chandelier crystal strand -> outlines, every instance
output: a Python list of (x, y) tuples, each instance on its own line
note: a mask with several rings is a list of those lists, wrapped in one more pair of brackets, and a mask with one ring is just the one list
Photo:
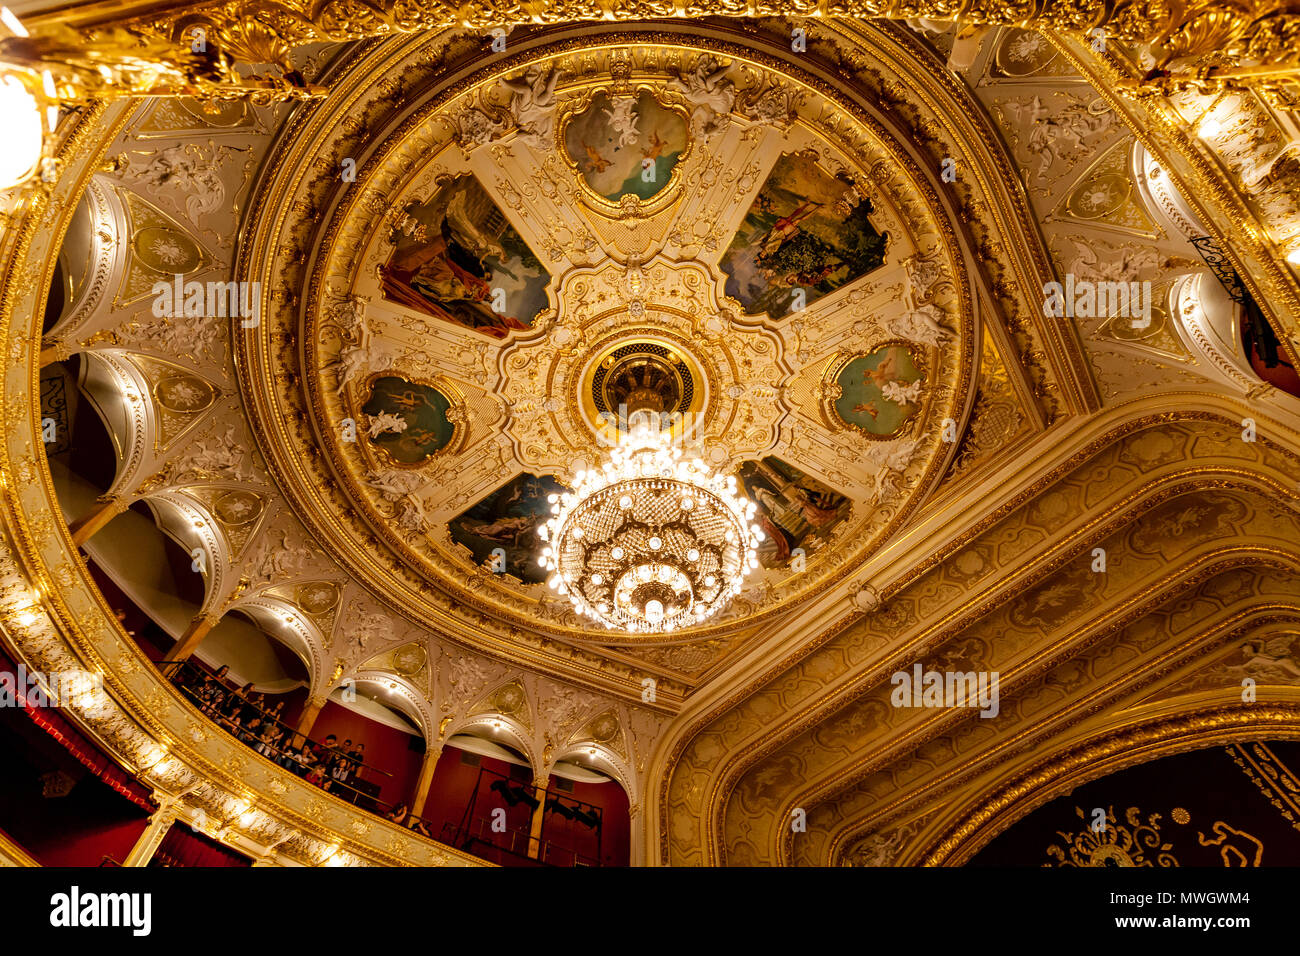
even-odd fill
[(549, 571), (548, 586), (571, 601), (576, 611), (615, 629), (636, 632), (665, 632), (703, 622), (722, 609), (739, 593), (745, 576), (758, 566), (757, 548), (764, 534), (752, 521), (757, 505), (737, 493), (736, 478), (715, 473), (698, 457), (684, 456), (651, 416), (632, 416), (638, 419), (601, 468), (577, 474), (572, 492), (550, 497), (552, 517), (537, 529), (546, 545), (538, 562)]

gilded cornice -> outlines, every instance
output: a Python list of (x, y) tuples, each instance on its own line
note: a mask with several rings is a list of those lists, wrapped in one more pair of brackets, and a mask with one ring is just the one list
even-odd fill
[[(715, 762), (715, 820), (720, 834), (736, 783), (751, 769), (801, 735), (884, 685), (890, 674), (939, 653), (959, 639), (969, 637), (975, 624), (1051, 578), (1062, 568), (1161, 503), (1189, 493), (1225, 487), (1224, 483), (1200, 480), (1169, 488), (1131, 510), (1107, 515), (1104, 526), (1090, 530), (1083, 541), (1072, 540), (1050, 553), (1050, 563), (1043, 567), (1039, 559), (1006, 575), (1016, 583), (986, 600), (964, 605), (951, 615), (934, 620), (895, 645), (890, 657), (872, 662), (861, 674), (824, 692), (815, 699), (805, 701), (781, 723), (764, 730), (762, 738), (733, 746), (727, 760)], [(1055, 639), (1044, 638), (1045, 645), (1083, 649), (1109, 631), (1143, 616), (1163, 601), (1163, 592), (1170, 587), (1185, 588), (1184, 578), (1198, 583), (1238, 561), (1245, 563), (1278, 561), (1277, 567), (1287, 568), (1290, 556), (1276, 547), (1276, 542), (1266, 539), (1256, 542), (1245, 540), (1195, 556), (1151, 580), (1139, 581), (1130, 592), (1110, 597), (1104, 615), (1081, 631), (1076, 620)], [(888, 752), (876, 748), (869, 756), (805, 781), (795, 801), (806, 809), (829, 799), (888, 762)], [(1000, 685), (1009, 695), (1040, 678), (1055, 662), (1044, 653), (1009, 670), (999, 665)], [(913, 752), (946, 728), (940, 716), (889, 742), (892, 753)], [(1108, 559), (1122, 567), (1122, 554), (1111, 552)], [(967, 715), (960, 713), (942, 718), (957, 723)], [(1090, 635), (1069, 640), (1076, 632)]]
[[(1220, 648), (1228, 642), (1279, 621), (1294, 622), (1300, 618), (1300, 606), (1293, 602), (1255, 603), (1189, 636), (1178, 636), (1179, 643), (1140, 668), (1127, 671), (1113, 681), (1090, 683), (1088, 693), (1051, 715), (1050, 722), (1039, 713), (1034, 722), (1002, 738), (972, 761), (968, 758), (921, 785), (912, 785), (885, 804), (859, 816), (854, 829), (873, 830), (900, 816), (942, 800), (946, 805), (955, 789), (1055, 736), (1070, 733), (1091, 733), (1091, 723), (1097, 715), (1116, 711), (1130, 693), (1145, 689), (1176, 662), (1189, 660)], [(1247, 547), (1224, 549), (1214, 562), (1200, 561), (1147, 587), (1141, 601), (1108, 611), (1099, 627), (1084, 629), (1083, 636), (1070, 643), (1067, 634), (1059, 635), (1058, 646), (1068, 646), (1069, 661), (1086, 662), (1106, 649), (1129, 628), (1224, 573), (1269, 569), (1293, 572), (1300, 570), (1300, 560)], [(789, 803), (819, 809), (846, 795), (873, 774), (896, 763), (887, 754), (861, 760), (813, 782)], [(891, 748), (894, 758), (904, 758), (945, 737), (955, 738), (972, 729), (968, 714), (960, 711), (932, 721)], [(1030, 670), (1000, 673), (999, 684), (1004, 690), (1003, 707), (1009, 709), (1030, 692), (1043, 690), (1043, 680), (1061, 660), (1043, 656)], [(788, 865), (793, 854), (790, 833), (776, 833), (775, 858)], [(831, 849), (843, 842), (838, 835), (831, 844)], [(1262, 724), (1257, 732), (1268, 733)]]

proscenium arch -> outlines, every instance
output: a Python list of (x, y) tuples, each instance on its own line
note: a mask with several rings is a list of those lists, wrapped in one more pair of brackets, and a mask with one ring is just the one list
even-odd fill
[[(1096, 687), (1091, 698), (1071, 704), (1065, 712), (1050, 712), (1045, 718), (1059, 725), (1073, 711), (1077, 721), (1063, 726), (1056, 738), (1034, 742), (1031, 759), (1041, 759), (1040, 746), (1051, 752), (1082, 746), (1130, 723), (1134, 712), (1149, 708), (1144, 705), (1133, 706), (1125, 699), (1158, 683), (1166, 669), (1184, 670), (1200, 659), (1214, 660), (1231, 644), (1282, 628), (1293, 629), (1300, 620), (1300, 604), (1292, 603), (1252, 604), (1222, 613), (1203, 627), (1188, 628), (1173, 638), (1177, 646), (1159, 653), (1140, 668)], [(826, 838), (813, 861), (807, 851), (800, 854), (799, 863), (838, 860), (866, 835), (886, 829), (908, 819), (925, 818), (926, 828), (912, 840), (914, 845), (958, 817), (958, 809), (971, 805), (958, 770), (952, 771), (946, 789), (942, 778), (927, 785), (923, 795), (897, 799), (890, 805), (873, 808), (873, 814), (843, 822)], [(1003, 753), (981, 751), (981, 761), (965, 777), (982, 795), (1004, 784), (987, 782), (991, 776), (1000, 781), (1022, 772), (1027, 743), (1016, 743), (1033, 735), (1036, 728), (1025, 725), (1021, 731), (996, 746)], [(1210, 579), (1203, 573), (1158, 596), (1159, 612), (1199, 594), (1199, 585)], [(1268, 704), (1250, 705), (1249, 712), (1266, 715), (1268, 705), (1300, 700), (1295, 689), (1270, 684), (1259, 692), (1268, 698)], [(1100, 728), (1090, 723), (1079, 724), (1078, 710), (1095, 699), (1096, 705), (1112, 707)], [(1193, 705), (1200, 706), (1206, 698), (1215, 698), (1215, 706), (1240, 699), (1240, 686), (1227, 685), (1219, 693), (1194, 695)], [(1109, 634), (1139, 625), (1146, 619), (1139, 614), (1089, 638), (1103, 641)], [(1180, 714), (1190, 706), (1186, 700), (1178, 697), (1171, 702), (1162, 701), (1155, 707), (1167, 716)], [(1255, 737), (1272, 733), (1268, 724), (1255, 724)], [(1028, 683), (1025, 690), (1031, 694), (1043, 688), (1042, 681)], [(1221, 565), (1213, 570), (1220, 575), (1238, 568)], [(903, 864), (909, 857), (906, 847), (897, 863)], [(1291, 571), (1300, 570), (1300, 562), (1291, 561)], [(1267, 565), (1259, 561), (1258, 570), (1267, 570)]]
[(928, 866), (955, 866), (963, 864), (996, 837), (1038, 807), (1079, 786), (1127, 768), (1183, 752), (1262, 739), (1300, 740), (1300, 694), (1292, 692), (1287, 700), (1271, 703), (1199, 706), (1177, 714), (1154, 713), (1085, 743), (1047, 755), (1007, 784), (943, 815), (942, 825), (930, 829), (924, 840), (908, 849), (906, 861)]
[[(1149, 612), (1156, 611), (1197, 593), (1201, 584), (1227, 573), (1257, 568), (1289, 571), (1293, 580), (1300, 581), (1300, 556), (1282, 562), (1273, 555), (1253, 553), (1247, 548), (1232, 550), (1213, 563), (1181, 569), (1176, 580), (1130, 613), (1098, 629), (1089, 630), (1083, 640), (1091, 644), (1141, 624)], [(1227, 614), (1227, 621), (1216, 621), (1206, 636), (1196, 631), (1197, 642), (1189, 654), (1220, 649), (1224, 643), (1248, 632), (1258, 622), (1287, 614), (1292, 621), (1300, 615), (1300, 606), (1294, 601), (1286, 605), (1257, 605)], [(792, 803), (808, 807), (810, 817), (818, 808), (848, 794), (874, 770), (893, 765), (882, 761), (879, 767), (868, 765), (832, 781), (809, 781), (810, 792), (802, 792), (788, 800), (785, 809)], [(1172, 666), (1168, 654), (1161, 652), (1150, 666), (1095, 685), (1092, 694), (1100, 707), (1118, 695), (1132, 692), (1154, 677), (1161, 666)], [(922, 726), (923, 736), (918, 742), (891, 744), (895, 760), (920, 746), (950, 733), (958, 735), (971, 718), (968, 712), (957, 711), (943, 726)], [(1042, 674), (1017, 675), (1001, 695), (1004, 714), (1041, 687)], [(792, 835), (775, 829), (774, 862), (789, 864), (795, 857)], [(1011, 739), (1018, 740), (1035, 729), (1017, 724), (1021, 729)], [(1068, 650), (1051, 661), (1058, 664), (1072, 659)], [(1061, 718), (1053, 712), (1050, 719), (1058, 722)], [(773, 816), (779, 820), (783, 816), (779, 809)], [(985, 768), (988, 757), (980, 750)], [(1005, 743), (998, 744), (1004, 750), (1012, 745)], [(801, 862), (810, 862), (804, 853)]]

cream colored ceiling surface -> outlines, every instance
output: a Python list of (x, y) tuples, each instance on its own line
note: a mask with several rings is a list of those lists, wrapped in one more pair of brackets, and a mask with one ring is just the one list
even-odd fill
[[(807, 49), (791, 49), (792, 20), (537, 25), (509, 32), (504, 54), (484, 57), (484, 36), (456, 30), (285, 49), (293, 67), (330, 93), (306, 104), (204, 106), (177, 99), (90, 110), (65, 144), (66, 172), (44, 207), (14, 213), (29, 266), (7, 272), (6, 319), (49, 287), (46, 262), (84, 191), (97, 238), (84, 295), (42, 342), (47, 357), (82, 356), (83, 380), (120, 452), (111, 498), (149, 504), (166, 534), (209, 555), (202, 615), (242, 611), (302, 657), (318, 700), (349, 679), (384, 692), (432, 744), (499, 723), (540, 777), (565, 756), (590, 749), (632, 797), (637, 863), (958, 863), (1022, 813), (1094, 771), (1203, 741), (1297, 732), (1296, 689), (1265, 665), (1295, 658), (1297, 400), (1261, 386), (1241, 353), (1239, 319), (1189, 239), (1240, 225), (1222, 177), (1157, 126), (1162, 107), (1116, 94), (1107, 62), (1073, 41), (1006, 28), (955, 37), (941, 24), (805, 22)], [(637, 386), (686, 416), (689, 442), (712, 465), (772, 494), (764, 513), (785, 536), (731, 607), (708, 625), (663, 636), (620, 634), (580, 623), (527, 565), (539, 503), (601, 457), (610, 435), (599, 414)], [(26, 645), (37, 658), (94, 660), (128, 710), (98, 731), (127, 764), (154, 767), (158, 788), (229, 809), (243, 785), (279, 808), (245, 838), (313, 862), (340, 832), (357, 860), (447, 862), (451, 857), (253, 765), (163, 685), (118, 632), (66, 538), (40, 455), (17, 417), (10, 424), (8, 586), (41, 578), (85, 631), (65, 646), (43, 631)], [(1000, 673), (1000, 714), (892, 706), (890, 676), (917, 665)], [(155, 314), (153, 284), (176, 273), (188, 280), (258, 282), (258, 323)], [(1152, 283), (1151, 323), (1112, 314), (1061, 318), (1043, 314), (1044, 284), (1065, 277)], [(30, 328), (10, 322), (7, 405), (28, 409), (37, 353)], [(1289, 276), (1273, 259), (1245, 278), (1273, 312), (1289, 317)], [(1271, 172), (1240, 207), (1283, 215)], [(1241, 676), (1259, 678), (1259, 705), (1240, 702)]]

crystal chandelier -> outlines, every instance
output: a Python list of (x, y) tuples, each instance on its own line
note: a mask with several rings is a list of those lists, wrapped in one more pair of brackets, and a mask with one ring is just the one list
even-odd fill
[(570, 599), (576, 610), (613, 628), (634, 632), (664, 632), (702, 622), (718, 612), (739, 592), (745, 575), (758, 565), (756, 549), (764, 534), (752, 521), (756, 505), (737, 494), (735, 477), (716, 474), (699, 458), (684, 456), (652, 414), (633, 413), (629, 430), (601, 469), (578, 473), (571, 493), (550, 496), (552, 517), (537, 529), (545, 544), (539, 563), (550, 572), (548, 585)]

